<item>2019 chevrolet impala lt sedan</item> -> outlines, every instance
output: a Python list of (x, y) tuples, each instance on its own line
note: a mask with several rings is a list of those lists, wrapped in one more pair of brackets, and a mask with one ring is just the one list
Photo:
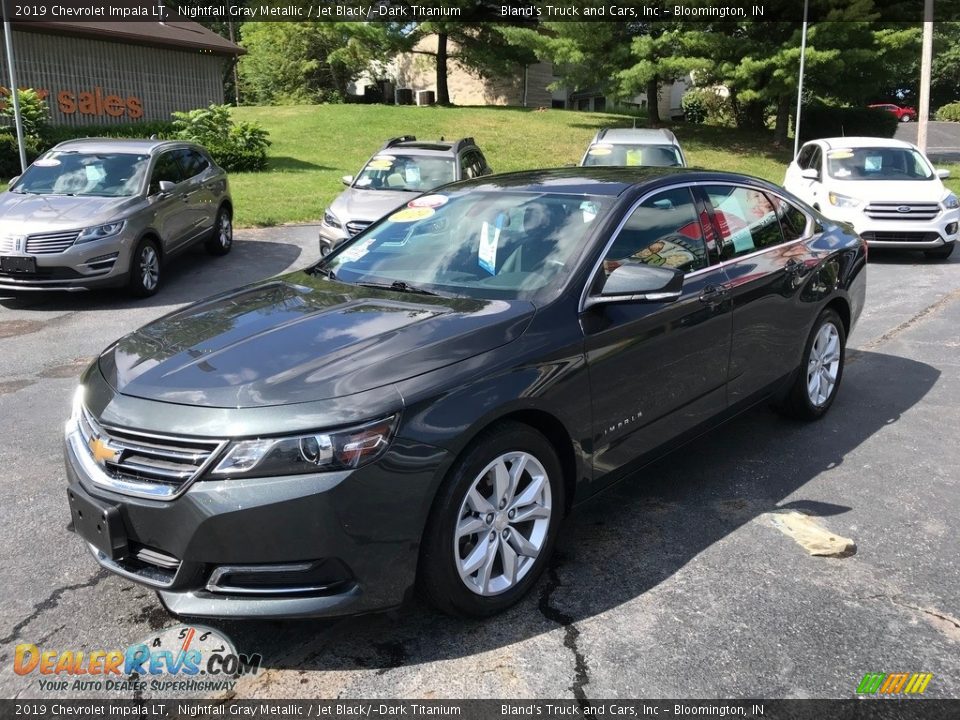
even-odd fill
[(529, 591), (550, 557), (563, 514), (578, 503), (669, 449), (757, 402), (772, 400), (794, 416), (815, 420), (830, 409), (842, 380), (845, 341), (864, 304), (866, 247), (847, 227), (835, 225), (778, 187), (740, 175), (662, 169), (570, 168), (476, 178), (412, 200), (308, 269), (230, 292), (177, 311), (117, 341), (84, 373), (65, 436), (72, 527), (102, 566), (156, 590), (171, 612), (188, 616), (297, 617), (352, 613), (398, 605), (415, 586), (443, 611), (480, 617), (502, 610)]

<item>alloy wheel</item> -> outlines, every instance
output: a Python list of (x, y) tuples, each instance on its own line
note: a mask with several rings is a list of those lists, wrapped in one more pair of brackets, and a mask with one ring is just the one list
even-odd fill
[(499, 595), (515, 586), (531, 570), (547, 541), (552, 512), (551, 482), (542, 463), (529, 453), (517, 451), (502, 454), (490, 463), (477, 475), (461, 505), (454, 537), (454, 555), (459, 576), (468, 589), (481, 596)]
[(139, 261), (139, 267), (142, 285), (145, 290), (151, 291), (157, 287), (160, 271), (158, 254), (152, 245), (146, 244), (141, 251)]
[(230, 247), (232, 243), (232, 220), (228, 213), (222, 211), (220, 218), (218, 230), (218, 239), (221, 247), (225, 249)]
[(816, 407), (822, 407), (832, 395), (837, 381), (841, 357), (840, 336), (837, 327), (831, 322), (826, 322), (821, 326), (811, 347), (807, 370), (807, 391), (810, 402)]

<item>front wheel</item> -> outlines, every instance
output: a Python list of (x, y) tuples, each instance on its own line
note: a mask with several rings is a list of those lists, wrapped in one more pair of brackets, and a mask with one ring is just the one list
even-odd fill
[(485, 617), (500, 612), (520, 600), (531, 588), (546, 566), (552, 553), (563, 510), (563, 485), (559, 460), (551, 443), (529, 426), (511, 422), (501, 424), (483, 433), (465, 453), (439, 491), (425, 534), (420, 567), (421, 586), (430, 602), (444, 612), (458, 616)]
[(950, 257), (954, 249), (956, 242), (952, 242), (939, 247), (924, 251), (925, 256), (930, 259), (939, 260), (944, 260)]
[(223, 256), (230, 252), (232, 247), (233, 239), (232, 214), (227, 207), (223, 206), (218, 211), (211, 237), (205, 243), (205, 248), (208, 253), (217, 256)]
[(779, 408), (785, 415), (804, 420), (815, 420), (823, 417), (832, 405), (841, 381), (844, 367), (846, 338), (844, 326), (836, 311), (828, 307), (819, 316), (806, 343), (797, 376), (787, 396)]
[(901, 122), (907, 123), (912, 121), (912, 116), (908, 115), (903, 115), (901, 118)]
[(153, 239), (145, 238), (138, 243), (131, 260), (130, 273), (128, 285), (129, 292), (136, 297), (148, 297), (154, 295), (159, 288), (161, 281), (161, 260), (157, 244)]

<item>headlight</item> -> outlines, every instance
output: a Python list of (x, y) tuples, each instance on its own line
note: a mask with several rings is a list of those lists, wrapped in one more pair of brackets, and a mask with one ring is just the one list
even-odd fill
[(860, 201), (854, 198), (836, 193), (830, 192), (828, 196), (831, 204), (837, 207), (844, 208), (854, 208), (860, 206)]
[(949, 193), (943, 201), (944, 209), (957, 209), (960, 205), (957, 195), (953, 193)]
[(81, 231), (75, 243), (83, 243), (103, 239), (120, 233), (124, 229), (125, 221), (120, 221), (88, 228)]
[(332, 212), (329, 208), (324, 211), (323, 222), (327, 225), (334, 228), (342, 229), (342, 225), (336, 216)]
[(78, 425), (82, 411), (82, 407), (85, 394), (85, 389), (83, 385), (79, 385), (76, 389), (73, 396), (71, 414), (67, 423), (67, 431), (70, 431)]
[(282, 438), (261, 438), (234, 442), (212, 472), (212, 476), (225, 477), (294, 475), (322, 471), (353, 469), (368, 464), (381, 455), (388, 445), (396, 426), (397, 415), (360, 426), (328, 433), (314, 433)]

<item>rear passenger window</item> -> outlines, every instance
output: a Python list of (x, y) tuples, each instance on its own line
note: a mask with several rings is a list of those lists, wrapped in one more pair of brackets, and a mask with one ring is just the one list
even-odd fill
[(652, 265), (673, 267), (685, 272), (691, 272), (707, 266), (707, 247), (690, 190), (686, 187), (660, 192), (647, 200), (632, 212), (604, 259), (603, 268), (607, 275), (624, 263), (639, 262)]
[(188, 149), (176, 151), (177, 158), (183, 170), (184, 177), (191, 178), (201, 173), (209, 167), (209, 163), (201, 154), (196, 151)]
[(780, 198), (774, 198), (781, 227), (785, 242), (789, 242), (804, 237), (806, 231), (807, 217), (803, 212), (791, 204)]
[(721, 238), (721, 258), (725, 260), (781, 244), (783, 240), (777, 215), (771, 201), (763, 192), (750, 188), (730, 186), (708, 186), (704, 188), (714, 209), (714, 214), (719, 227)]

